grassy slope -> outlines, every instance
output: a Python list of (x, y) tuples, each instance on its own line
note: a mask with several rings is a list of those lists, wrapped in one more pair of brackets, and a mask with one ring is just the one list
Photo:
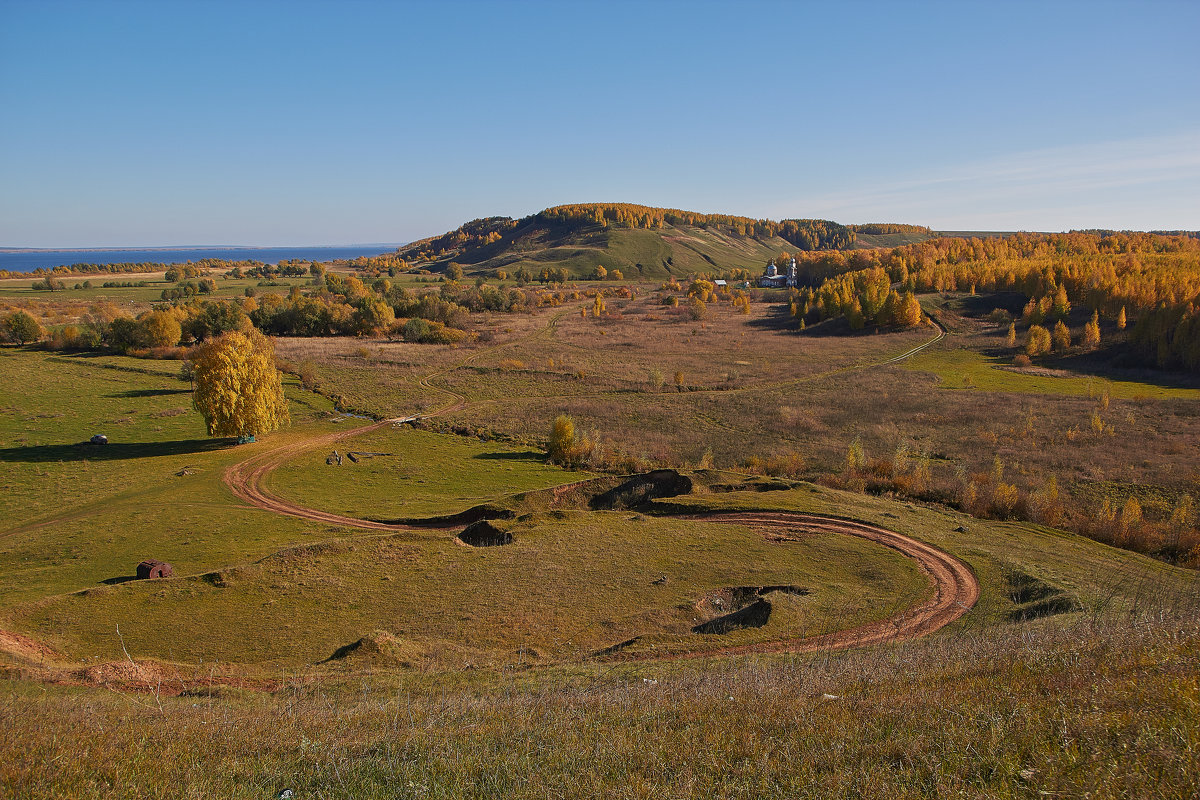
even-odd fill
[(859, 249), (872, 248), (894, 248), (909, 244), (918, 243), (928, 240), (932, 236), (920, 233), (872, 234), (858, 232), (856, 236), (855, 247)]
[(454, 676), (383, 672), (339, 682), (298, 681), (274, 695), (216, 689), (208, 694), (160, 698), (10, 683), (0, 699), (0, 782), (17, 797), (263, 798), (290, 787), (298, 798), (546, 798), (863, 798), (997, 797), (1192, 798), (1200, 762), (1200, 677), (1200, 629), (1190, 620), (1131, 620), (1009, 626), (854, 653), (515, 672), (469, 671)]
[(735, 238), (714, 230), (668, 225), (658, 231), (615, 227), (604, 229), (595, 226), (576, 232), (543, 231), (514, 247), (506, 241), (470, 252), (443, 257), (436, 265), (457, 261), (463, 263), (468, 273), (483, 273), (499, 268), (506, 269), (510, 275), (522, 266), (537, 275), (543, 268), (565, 267), (575, 277), (586, 277), (600, 264), (609, 270), (619, 269), (626, 278), (664, 279), (672, 275), (724, 272), (737, 267), (760, 272), (765, 262), (783, 251), (795, 251), (795, 246), (780, 238)]

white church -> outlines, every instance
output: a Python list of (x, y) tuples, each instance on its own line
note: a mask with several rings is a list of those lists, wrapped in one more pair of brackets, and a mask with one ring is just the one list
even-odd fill
[(781, 273), (773, 261), (768, 263), (765, 274), (760, 279), (759, 286), (765, 288), (773, 288), (796, 287), (798, 284), (796, 259), (793, 257), (787, 270), (786, 274)]

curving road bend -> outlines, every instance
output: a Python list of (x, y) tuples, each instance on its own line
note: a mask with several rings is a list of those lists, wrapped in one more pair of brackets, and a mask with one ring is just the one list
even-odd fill
[(857, 521), (798, 512), (718, 512), (688, 518), (743, 525), (765, 530), (772, 539), (785, 541), (802, 533), (821, 532), (856, 536), (894, 549), (914, 561), (928, 578), (932, 591), (924, 600), (885, 619), (813, 637), (757, 644), (720, 648), (692, 654), (688, 657), (765, 652), (806, 652), (843, 649), (915, 638), (931, 633), (957, 620), (970, 610), (980, 597), (980, 585), (970, 567), (959, 559), (927, 543), (881, 527)]
[[(718, 512), (678, 517), (754, 527), (776, 541), (787, 541), (805, 533), (820, 532), (856, 536), (894, 549), (914, 561), (929, 580), (930, 592), (925, 599), (882, 620), (813, 637), (703, 650), (665, 657), (700, 657), (768, 652), (806, 652), (844, 649), (915, 638), (938, 630), (963, 616), (980, 598), (980, 586), (972, 570), (959, 559), (927, 543), (881, 527), (857, 521), (798, 512), (764, 511), (760, 512)], [(228, 468), (223, 479), (237, 497), (263, 510), (331, 524), (368, 530), (414, 530), (413, 526), (385, 523), (344, 516), (305, 507), (272, 494), (263, 487), (265, 476), (292, 456), (316, 446), (324, 446), (396, 422), (390, 420), (271, 450)], [(644, 654), (622, 656), (616, 658), (655, 659), (664, 657)], [(432, 526), (421, 526), (422, 530), (436, 529)], [(459, 527), (447, 524), (443, 529)]]

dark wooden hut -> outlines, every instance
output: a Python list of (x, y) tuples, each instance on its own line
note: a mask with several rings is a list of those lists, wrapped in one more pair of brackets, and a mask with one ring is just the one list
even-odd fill
[(137, 579), (163, 578), (171, 577), (174, 573), (171, 564), (151, 559), (139, 563), (137, 567)]

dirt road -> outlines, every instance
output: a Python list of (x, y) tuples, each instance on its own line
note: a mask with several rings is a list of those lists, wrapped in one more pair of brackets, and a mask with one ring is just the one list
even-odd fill
[(980, 587), (976, 576), (964, 562), (931, 545), (884, 528), (856, 521), (797, 512), (732, 512), (702, 515), (691, 518), (723, 523), (745, 525), (766, 531), (775, 539), (782, 540), (813, 532), (834, 533), (859, 537), (894, 549), (913, 560), (928, 577), (933, 592), (926, 599), (885, 619), (851, 628), (802, 639), (723, 648), (690, 654), (689, 657), (760, 652), (809, 652), (821, 650), (835, 650), (914, 638), (936, 631), (963, 616), (979, 599)]
[[(882, 620), (814, 637), (698, 651), (675, 657), (694, 657), (762, 652), (804, 652), (843, 649), (914, 638), (937, 630), (964, 615), (978, 600), (981, 587), (967, 564), (935, 547), (902, 534), (862, 522), (796, 512), (732, 512), (689, 515), (682, 518), (749, 526), (780, 542), (808, 533), (821, 532), (855, 536), (892, 548), (914, 561), (928, 578), (931, 591), (924, 600)], [(371, 530), (412, 530), (409, 526), (352, 518), (308, 508), (268, 493), (261, 484), (270, 471), (298, 453), (313, 447), (326, 447), (345, 439), (392, 423), (387, 421), (268, 451), (233, 466), (224, 474), (224, 481), (241, 500), (265, 510), (336, 525)], [(655, 658), (640, 654), (633, 658)]]

